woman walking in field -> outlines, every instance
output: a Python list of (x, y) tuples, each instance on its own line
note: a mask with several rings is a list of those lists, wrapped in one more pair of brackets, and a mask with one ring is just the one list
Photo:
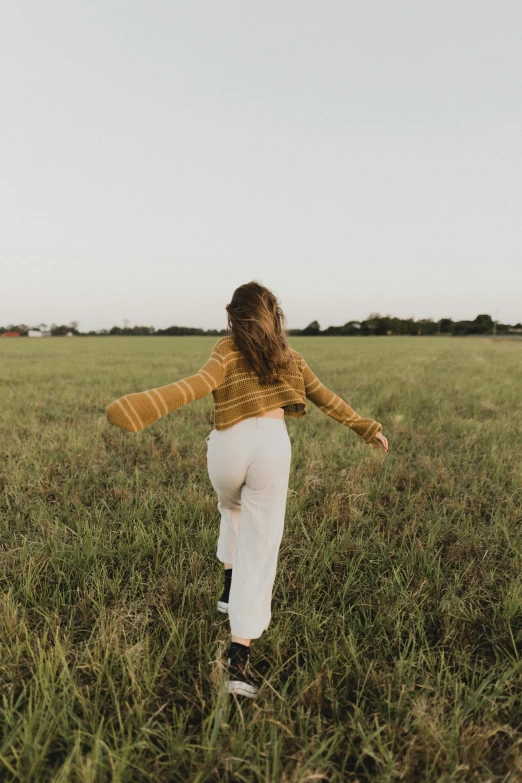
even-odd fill
[(291, 445), (284, 418), (285, 414), (299, 419), (306, 414), (306, 399), (310, 400), (333, 419), (355, 431), (366, 442), (386, 452), (389, 446), (378, 422), (360, 416), (343, 400), (324, 386), (308, 366), (302, 355), (289, 347), (286, 337), (286, 320), (276, 297), (269, 289), (254, 281), (238, 287), (226, 308), (229, 334), (216, 342), (207, 361), (197, 374), (168, 385), (140, 393), (128, 394), (108, 405), (106, 411), (109, 422), (131, 432), (139, 432), (173, 410), (212, 393), (214, 400), (212, 415), (213, 429), (206, 439), (208, 475), (218, 497), (218, 508), (221, 516), (216, 558), (224, 563), (224, 590), (216, 606), (220, 612), (228, 612), (232, 638), (228, 651), (226, 687), (228, 691), (253, 698), (258, 690), (249, 667), (251, 639), (258, 639), (267, 628), (271, 619), (271, 602), (279, 549), (283, 531), (291, 458)]

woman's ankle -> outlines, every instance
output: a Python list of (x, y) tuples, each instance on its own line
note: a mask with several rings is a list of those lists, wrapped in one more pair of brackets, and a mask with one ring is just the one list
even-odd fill
[(231, 637), (231, 641), (234, 642), (241, 644), (248, 647), (251, 645), (251, 639), (248, 639), (237, 637), (233, 635)]

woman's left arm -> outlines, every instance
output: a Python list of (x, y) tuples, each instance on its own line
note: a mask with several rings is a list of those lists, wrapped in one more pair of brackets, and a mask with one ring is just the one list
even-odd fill
[(167, 385), (146, 391), (124, 395), (107, 406), (106, 411), (107, 418), (110, 423), (132, 433), (138, 433), (172, 411), (188, 403), (206, 396), (221, 384), (224, 378), (225, 370), (223, 359), (215, 347), (208, 360), (196, 374)]
[(301, 355), (301, 367), (305, 386), (306, 396), (325, 413), (335, 420), (353, 430), (367, 443), (373, 443), (377, 435), (382, 429), (382, 425), (375, 420), (363, 418), (351, 408), (349, 404), (325, 386), (313, 372)]

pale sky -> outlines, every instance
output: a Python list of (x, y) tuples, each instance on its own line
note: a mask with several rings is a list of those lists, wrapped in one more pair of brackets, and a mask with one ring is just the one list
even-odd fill
[(358, 1), (142, 0), (3, 0), (0, 42), (0, 324), (80, 321), (80, 330), (107, 328), (128, 319), (132, 325), (226, 327), (225, 307), (235, 287), (256, 278), (279, 296), (290, 328), (300, 328), (317, 318), (322, 328), (364, 318), (373, 311), (405, 317), (472, 318), (483, 312), (510, 324), (522, 320), (522, 4), (520, 0)]

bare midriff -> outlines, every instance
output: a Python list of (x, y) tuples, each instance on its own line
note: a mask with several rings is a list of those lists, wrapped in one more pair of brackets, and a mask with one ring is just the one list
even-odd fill
[(259, 417), (263, 417), (274, 418), (284, 420), (284, 410), (281, 406), (281, 408), (277, 408), (263, 413), (259, 415)]

